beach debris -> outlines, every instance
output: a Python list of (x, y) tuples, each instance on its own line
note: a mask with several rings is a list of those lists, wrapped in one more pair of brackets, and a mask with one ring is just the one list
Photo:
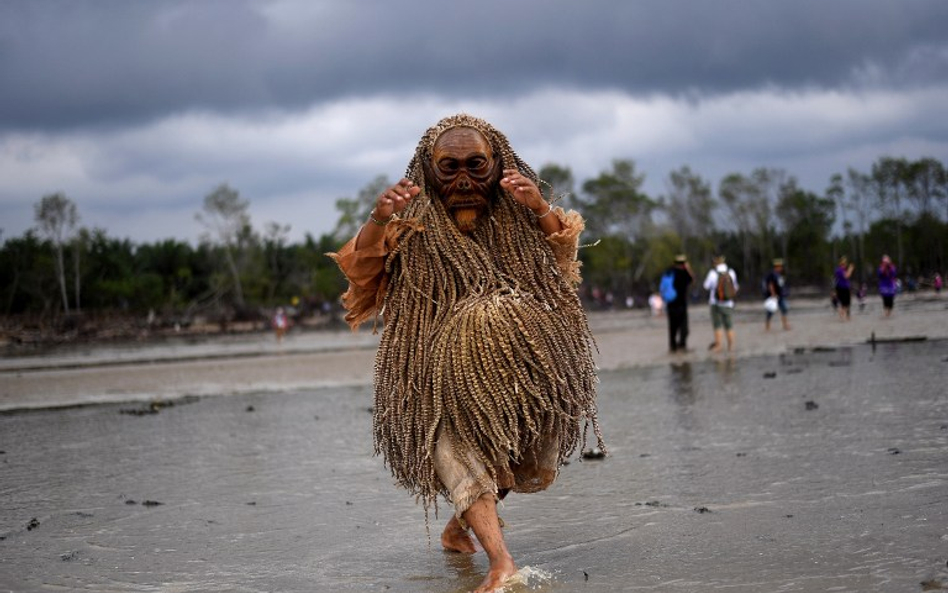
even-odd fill
[(246, 412), (253, 412), (255, 411), (255, 407), (252, 405), (248, 405), (245, 409)]
[(901, 343), (920, 342), (927, 341), (927, 336), (923, 335), (886, 337), (876, 337), (874, 331), (870, 338), (866, 341), (873, 344), (878, 343)]
[(819, 408), (819, 405), (814, 401), (810, 400), (810, 401), (805, 402), (805, 407), (807, 411), (815, 410)]
[(37, 518), (33, 517), (27, 524), (27, 531), (31, 531), (39, 527), (40, 523)]
[(891, 447), (886, 451), (891, 455), (897, 455), (901, 453), (900, 449), (899, 449), (895, 447)]
[(700, 506), (702, 507), (696, 507), (695, 506), (694, 511), (700, 514), (704, 514), (713, 512), (710, 509), (705, 506)]
[(78, 551), (71, 551), (60, 555), (60, 559), (65, 562), (69, 562), (78, 559), (79, 555)]
[(776, 372), (772, 371), (768, 372), (763, 373), (763, 378), (768, 379), (776, 378), (777, 374)]
[[(164, 503), (158, 501), (152, 500), (146, 500), (142, 502), (141, 501), (141, 505), (147, 507), (151, 507), (160, 506), (164, 504)], [(125, 501), (125, 505), (135, 505), (139, 503), (135, 500), (129, 499)]]
[(177, 400), (154, 400), (150, 402), (143, 408), (124, 408), (119, 410), (120, 414), (135, 416), (155, 415), (165, 408), (171, 408), (179, 404), (191, 403), (199, 399), (195, 396), (188, 396)]
[(927, 591), (944, 590), (948, 589), (948, 586), (941, 582), (935, 579), (931, 579), (926, 581), (922, 581), (920, 584), (923, 591)]
[(606, 455), (605, 452), (598, 448), (591, 448), (593, 449), (586, 450), (582, 452), (582, 458), (588, 460), (599, 460), (605, 458)]

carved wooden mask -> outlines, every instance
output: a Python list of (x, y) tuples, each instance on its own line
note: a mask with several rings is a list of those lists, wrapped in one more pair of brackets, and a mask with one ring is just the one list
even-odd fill
[(474, 230), (480, 217), (489, 209), (491, 197), (496, 194), (496, 187), (501, 177), (501, 165), (488, 141), (479, 131), (469, 127), (456, 127), (447, 130), (439, 136), (432, 148), (431, 162), (423, 163), (426, 185), (440, 196), (459, 229), (466, 234)]

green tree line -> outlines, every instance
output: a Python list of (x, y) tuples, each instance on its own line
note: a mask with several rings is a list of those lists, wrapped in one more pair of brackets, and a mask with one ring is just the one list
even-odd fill
[[(715, 186), (685, 165), (667, 174), (664, 194), (651, 196), (642, 190), (645, 177), (630, 159), (617, 159), (595, 177), (577, 182), (568, 166), (549, 163), (539, 170), (545, 196), (561, 205), (581, 211), (587, 222), (580, 253), (584, 276), (583, 295), (612, 294), (620, 303), (628, 296), (642, 297), (655, 289), (659, 277), (677, 253), (686, 253), (700, 276), (714, 254), (724, 254), (745, 287), (757, 285), (775, 257), (783, 257), (792, 286), (828, 291), (835, 260), (846, 254), (856, 265), (857, 281), (874, 284), (874, 269), (883, 254), (890, 254), (905, 277), (926, 278), (945, 271), (948, 252), (948, 177), (945, 165), (932, 157), (913, 160), (881, 156), (867, 172), (852, 169), (832, 176), (821, 195), (802, 189), (786, 170), (763, 168), (727, 175)], [(154, 314), (164, 319), (185, 319), (196, 314), (251, 318), (276, 305), (294, 303), (304, 315), (336, 304), (346, 282), (324, 253), (335, 250), (360, 227), (389, 179), (378, 175), (354, 196), (337, 199), (338, 221), (333, 231), (317, 238), (307, 233), (303, 242), (289, 243), (289, 227), (272, 222), (255, 229), (248, 214), (249, 201), (225, 183), (208, 193), (195, 216), (205, 231), (196, 245), (173, 238), (146, 244), (110, 237), (106, 230), (81, 227), (79, 207), (62, 192), (44, 196), (34, 205), (36, 226), (18, 237), (6, 238), (0, 251), (0, 304), (5, 315), (27, 314), (53, 319), (75, 312)]]

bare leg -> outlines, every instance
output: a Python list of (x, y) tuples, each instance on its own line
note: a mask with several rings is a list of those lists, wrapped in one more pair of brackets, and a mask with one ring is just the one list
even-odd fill
[(723, 331), (717, 328), (714, 332), (714, 343), (708, 348), (713, 352), (719, 352), (722, 347), (722, 337)]
[(489, 593), (502, 588), (504, 582), (516, 573), (516, 567), (504, 540), (497, 512), (495, 499), (493, 494), (483, 494), (463, 515), (465, 520), (472, 529), (475, 535), (488, 556), (489, 564), (489, 571), (484, 580), (474, 593)]
[(468, 532), (460, 524), (456, 516), (453, 515), (445, 527), (441, 537), (441, 542), (444, 549), (450, 552), (473, 554), (476, 550), (472, 539)]
[(786, 315), (784, 315), (780, 317), (782, 322), (783, 328), (785, 330), (790, 330), (791, 328), (789, 324), (788, 319)]
[(732, 351), (734, 347), (735, 339), (735, 335), (734, 330), (727, 330), (726, 334), (727, 340), (727, 350)]

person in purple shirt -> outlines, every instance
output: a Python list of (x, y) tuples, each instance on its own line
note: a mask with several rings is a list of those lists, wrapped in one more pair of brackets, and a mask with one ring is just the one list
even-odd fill
[(892, 311), (897, 290), (897, 270), (895, 266), (888, 255), (883, 255), (878, 271), (878, 284), (879, 292), (883, 300), (884, 316), (889, 317)]
[(842, 256), (835, 270), (834, 277), (834, 285), (839, 305), (839, 314), (842, 320), (847, 321), (850, 319), (851, 290), (850, 278), (854, 270), (854, 266), (848, 260), (847, 256)]

